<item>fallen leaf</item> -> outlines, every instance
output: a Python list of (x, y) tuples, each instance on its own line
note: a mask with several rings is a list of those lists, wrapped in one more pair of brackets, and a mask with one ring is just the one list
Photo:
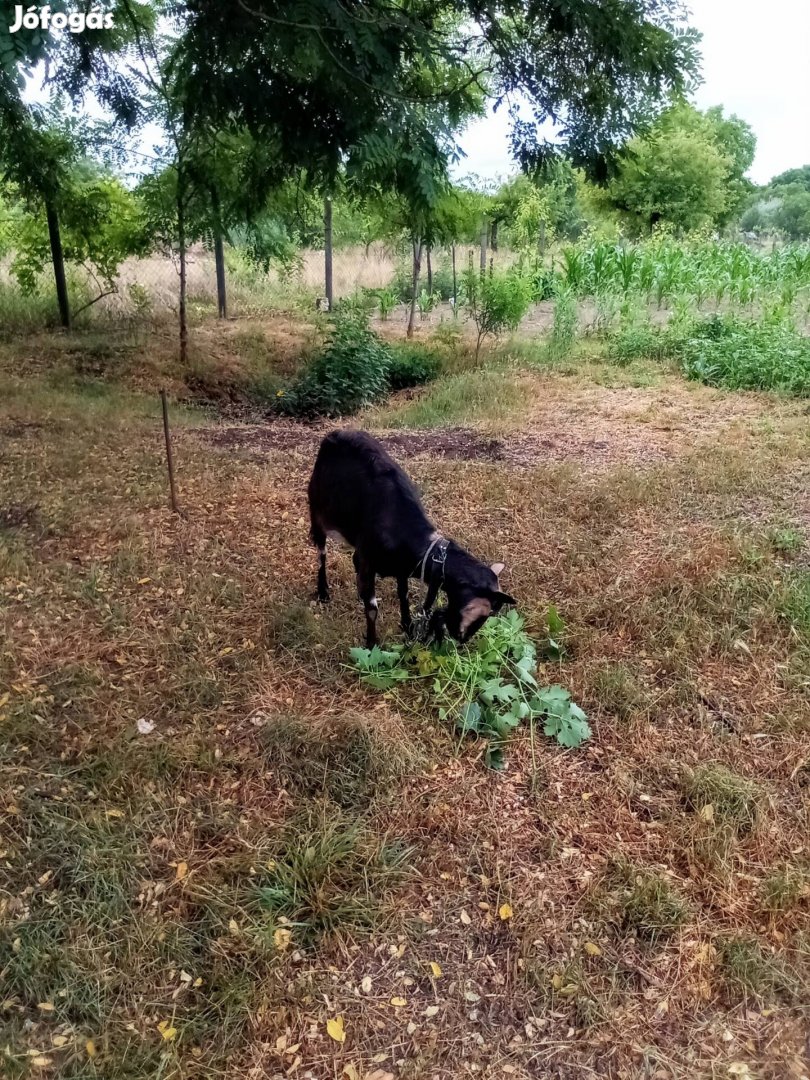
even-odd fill
[(333, 1019), (328, 1020), (326, 1024), (327, 1034), (334, 1040), (339, 1043), (345, 1042), (346, 1036), (344, 1029), (344, 1022), (342, 1017), (338, 1017)]
[(292, 934), (290, 930), (285, 928), (278, 928), (274, 931), (273, 938), (275, 946), (281, 953), (288, 948), (291, 942)]
[(360, 1076), (354, 1063), (348, 1062), (343, 1069), (343, 1075), (349, 1080), (360, 1080)]
[(714, 807), (712, 803), (708, 803), (699, 809), (699, 817), (703, 820), (710, 823), (714, 821)]
[(142, 717), (137, 720), (136, 727), (139, 734), (147, 735), (153, 732), (155, 728), (155, 723)]
[(395, 1080), (394, 1074), (381, 1069), (377, 1069), (372, 1072), (366, 1073), (363, 1080)]
[(434, 977), (439, 978), (442, 974), (442, 970), (440, 966), (437, 962), (431, 962), (430, 965), (431, 971)]
[(177, 864), (176, 870), (175, 881), (182, 881), (185, 877), (188, 871), (188, 865), (186, 861), (182, 861)]
[(594, 957), (602, 956), (602, 950), (598, 945), (587, 940), (584, 945), (584, 949), (587, 954)]
[(513, 917), (513, 909), (508, 903), (504, 903), (499, 907), (498, 912), (500, 919), (505, 921)]
[(52, 1064), (52, 1060), (46, 1056), (42, 1055), (37, 1055), (31, 1059), (31, 1064), (37, 1067), (46, 1067)]
[(239, 926), (235, 919), (231, 918), (228, 924), (228, 928), (231, 933), (238, 936), (239, 930)]
[(464, 995), (465, 1001), (472, 1003), (476, 1003), (480, 1001), (480, 995), (471, 990), (467, 990)]
[(397, 1007), (404, 1007), (407, 1003), (405, 998), (395, 996), (390, 999), (390, 1005)]
[(426, 1008), (423, 1015), (427, 1017), (431, 1017), (435, 1016), (440, 1012), (439, 1007), (435, 1005), (431, 1005)]
[(469, 915), (466, 910), (462, 910), (460, 914), (460, 920), (462, 924), (467, 926), (471, 925), (471, 919)]
[(67, 1037), (63, 1035), (54, 1035), (51, 1040), (53, 1046), (59, 1048), (65, 1046), (69, 1041)]
[(362, 980), (360, 985), (361, 989), (364, 994), (370, 994), (372, 990), (372, 980), (369, 976), (365, 976)]
[(171, 1025), (170, 1021), (165, 1020), (159, 1022), (157, 1026), (165, 1041), (170, 1041), (174, 1040), (177, 1034), (177, 1029)]
[(51, 1002), (42, 1002), (38, 1004), (38, 1009), (42, 1012), (53, 1012), (55, 1008), (54, 1004)]
[(119, 809), (110, 809), (105, 812), (105, 816), (110, 819), (112, 818), (119, 819), (124, 818), (124, 812)]
[(743, 1062), (731, 1062), (728, 1067), (728, 1075), (737, 1077), (748, 1078), (751, 1076), (748, 1064)]
[(97, 1056), (97, 1049), (95, 1043), (93, 1039), (88, 1039), (85, 1044), (85, 1049), (88, 1056), (92, 1059)]

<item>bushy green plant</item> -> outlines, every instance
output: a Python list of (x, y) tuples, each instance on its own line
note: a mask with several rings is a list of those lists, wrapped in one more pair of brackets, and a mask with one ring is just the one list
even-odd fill
[(436, 378), (441, 371), (441, 359), (437, 354), (419, 345), (405, 343), (391, 348), (391, 358), (388, 370), (388, 383), (391, 390), (395, 391), (424, 384)]
[(691, 332), (681, 344), (679, 351), (680, 362), (686, 375), (712, 385), (738, 389), (775, 390), (797, 396), (810, 396), (810, 340), (800, 334), (788, 320), (778, 318), (757, 322), (732, 315), (715, 315), (694, 322)]
[(667, 334), (665, 330), (650, 323), (632, 323), (621, 328), (608, 339), (608, 358), (621, 367), (638, 359), (664, 360), (671, 355), (673, 344), (671, 336)]
[[(422, 689), (422, 703), (434, 707), (440, 720), (449, 720), (462, 735), (471, 734), (488, 739), (486, 761), (491, 768), (503, 767), (505, 745), (512, 732), (523, 722), (528, 722), (533, 740), (536, 721), (543, 721), (543, 732), (564, 747), (578, 747), (591, 734), (585, 713), (572, 701), (569, 692), (559, 686), (540, 687), (536, 679), (538, 648), (527, 634), (521, 617), (515, 610), (486, 622), (472, 643), (461, 647), (450, 641), (432, 649), (420, 644), (392, 646), (389, 650), (354, 648), (350, 654), (363, 682), (390, 693), (407, 682)], [(550, 609), (547, 625), (559, 635), (563, 625), (555, 609)], [(544, 655), (559, 653), (560, 644), (551, 638), (541, 646)]]
[(534, 287), (531, 277), (517, 266), (505, 271), (480, 274), (474, 270), (467, 270), (463, 276), (466, 311), (477, 327), (476, 358), (479, 354), (481, 343), (485, 337), (499, 334), (507, 330), (515, 331), (528, 310), (534, 296)]
[(382, 397), (388, 388), (388, 375), (391, 358), (391, 351), (369, 327), (367, 314), (357, 306), (345, 305), (336, 313), (329, 341), (288, 391), (279, 391), (277, 399), (279, 410), (289, 415), (312, 417), (319, 415), (333, 417), (350, 414)]
[(398, 301), (397, 293), (390, 287), (375, 290), (380, 319), (386, 321), (397, 305)]
[(553, 323), (548, 346), (549, 358), (554, 361), (563, 360), (570, 355), (572, 349), (578, 333), (578, 312), (576, 296), (572, 288), (566, 286), (562, 286), (557, 289), (554, 308)]

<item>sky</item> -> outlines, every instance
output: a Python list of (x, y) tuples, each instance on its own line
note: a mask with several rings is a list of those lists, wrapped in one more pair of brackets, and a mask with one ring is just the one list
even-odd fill
[[(734, 113), (751, 125), (757, 137), (757, 153), (749, 177), (760, 185), (787, 169), (810, 163), (810, 0), (719, 0), (690, 0), (690, 24), (702, 33), (703, 72), (704, 82), (693, 98), (699, 108), (722, 105), (726, 113)], [(515, 172), (508, 145), (509, 122), (505, 108), (471, 124), (459, 142), (466, 155), (452, 171), (457, 178), (473, 173), (488, 180)]]

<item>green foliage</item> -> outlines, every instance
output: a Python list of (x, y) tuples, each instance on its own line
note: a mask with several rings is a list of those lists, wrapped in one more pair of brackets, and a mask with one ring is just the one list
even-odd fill
[(679, 358), (686, 376), (711, 384), (736, 389), (774, 390), (797, 396), (810, 396), (810, 340), (798, 333), (789, 322), (781, 318), (758, 322), (733, 315), (714, 315), (706, 319), (695, 322), (692, 332), (682, 344)]
[[(60, 201), (60, 222), (63, 251), (66, 263), (84, 267), (99, 280), (99, 291), (113, 291), (120, 263), (128, 256), (146, 253), (147, 245), (144, 215), (139, 201), (114, 178), (100, 173), (90, 165), (75, 170), (68, 185), (62, 191)], [(51, 259), (49, 236), (43, 209), (36, 208), (18, 215), (11, 239), (15, 252), (11, 269), (25, 294), (36, 292), (39, 277)]]
[(464, 273), (463, 278), (466, 311), (477, 328), (476, 357), (484, 337), (516, 330), (528, 310), (533, 298), (534, 289), (531, 277), (520, 268), (515, 267), (508, 270), (483, 274), (471, 269)]
[(749, 126), (737, 117), (724, 117), (721, 108), (713, 108), (704, 113), (685, 103), (666, 109), (648, 134), (630, 141), (617, 177), (610, 184), (609, 193), (615, 207), (629, 215), (629, 219), (639, 233), (647, 231), (657, 222), (664, 221), (684, 232), (702, 227), (724, 225), (738, 210), (752, 185), (744, 177), (753, 160), (756, 140)]
[[(492, 768), (503, 767), (504, 749), (510, 735), (522, 723), (528, 723), (533, 735), (536, 722), (543, 721), (543, 732), (564, 747), (577, 747), (591, 735), (585, 714), (571, 699), (569, 692), (559, 686), (540, 687), (537, 682), (537, 647), (527, 634), (519, 613), (512, 611), (486, 622), (472, 643), (461, 647), (450, 641), (431, 650), (419, 644), (386, 649), (352, 649), (350, 654), (363, 683), (391, 693), (408, 682), (420, 695), (420, 701), (436, 710), (440, 720), (451, 722), (462, 735), (471, 734), (488, 740), (486, 762)], [(547, 623), (559, 633), (561, 622), (557, 613), (550, 611)], [(543, 650), (558, 651), (559, 644), (550, 640)]]
[(560, 361), (565, 359), (570, 355), (578, 333), (578, 310), (575, 295), (571, 289), (563, 287), (557, 290), (555, 299), (553, 323), (548, 345), (549, 358), (553, 361)]
[(442, 364), (441, 358), (435, 353), (430, 351), (423, 346), (409, 343), (399, 343), (391, 347), (391, 357), (388, 369), (388, 383), (391, 390), (395, 391), (424, 384), (433, 380), (439, 375)]
[(391, 351), (369, 327), (366, 313), (354, 307), (344, 307), (335, 314), (330, 340), (288, 391), (281, 392), (277, 400), (280, 411), (290, 415), (312, 417), (320, 415), (333, 417), (350, 414), (383, 396), (388, 386), (388, 373), (391, 360)]

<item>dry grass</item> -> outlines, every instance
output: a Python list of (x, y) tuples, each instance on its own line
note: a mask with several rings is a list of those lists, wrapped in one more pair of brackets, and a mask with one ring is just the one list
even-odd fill
[[(306, 540), (305, 491), (312, 441), (267, 444), (260, 456), (210, 446), (191, 431), (212, 421), (178, 410), (177, 465), (185, 519), (168, 514), (157, 408), (109, 379), (51, 377), (44, 362), (20, 369), (21, 347), (0, 394), (0, 618), (0, 813), (2, 817), (0, 923), (4, 1068), (8, 1076), (367, 1077), (701, 1077), (730, 1075), (801, 1077), (808, 1071), (805, 1031), (810, 972), (807, 932), (810, 739), (806, 489), (809, 452), (806, 417), (760, 398), (685, 391), (672, 380), (640, 397), (595, 386), (591, 372), (536, 376), (536, 412), (521, 434), (542, 439), (542, 424), (602, 421), (617, 452), (606, 462), (593, 453), (524, 464), (417, 456), (408, 464), (443, 528), (482, 554), (508, 563), (506, 583), (535, 629), (550, 600), (567, 620), (567, 657), (544, 673), (569, 687), (591, 715), (595, 737), (576, 753), (542, 744), (534, 770), (527, 740), (517, 737), (503, 775), (483, 770), (479, 745), (462, 745), (432, 716), (398, 715), (383, 696), (362, 690), (342, 664), (361, 631), (348, 555), (333, 555), (334, 601), (328, 612), (310, 607), (314, 565)], [(634, 448), (674, 406), (680, 427), (667, 455), (641, 457)], [(394, 635), (394, 598), (389, 582), (382, 588), (384, 629)], [(332, 1040), (325, 1024), (342, 1017), (346, 1042)], [(730, 424), (712, 427), (718, 406)], [(690, 414), (701, 441), (689, 440)], [(135, 345), (130, 370), (145, 356)]]

